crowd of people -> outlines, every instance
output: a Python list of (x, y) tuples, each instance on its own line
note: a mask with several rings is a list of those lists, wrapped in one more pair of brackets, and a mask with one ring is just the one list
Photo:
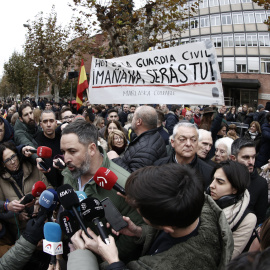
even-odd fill
[[(116, 104), (91, 104), (87, 101), (77, 110), (77, 104), (39, 99), (38, 104), (31, 98), (19, 103), (11, 100), (0, 101), (0, 257), (1, 269), (92, 269), (121, 270), (132, 269), (264, 269), (265, 265), (270, 265), (269, 253), (270, 245), (270, 207), (270, 102), (253, 108), (244, 104), (238, 107), (171, 104), (140, 105)], [(40, 208), (38, 196), (25, 203), (21, 203), (33, 189), (33, 185), (38, 181), (44, 182), (46, 188), (55, 190), (68, 183), (73, 189), (101, 201), (108, 197), (120, 212), (128, 226), (118, 231), (107, 229), (111, 234), (108, 238), (110, 243), (104, 244), (93, 223), (86, 221), (87, 233), (81, 229), (75, 232), (71, 238), (63, 234), (64, 252), (52, 265), (51, 257), (42, 251), (43, 227), (46, 218)], [(107, 168), (117, 176), (117, 183), (125, 189), (125, 195), (100, 187), (94, 180), (94, 176), (101, 167)], [(34, 150), (40, 147), (49, 147), (52, 151), (51, 157), (44, 158)], [(54, 222), (59, 222), (59, 215), (64, 209), (59, 202), (53, 216)]]

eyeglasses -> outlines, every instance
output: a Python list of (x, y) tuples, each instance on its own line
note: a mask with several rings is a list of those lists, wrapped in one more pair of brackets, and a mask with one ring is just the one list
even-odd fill
[(114, 137), (114, 141), (122, 141), (125, 140), (121, 137)]
[(43, 124), (47, 124), (48, 122), (53, 123), (55, 122), (55, 119), (46, 119), (42, 121)]
[(66, 116), (62, 119), (66, 120), (69, 119), (73, 119), (75, 116), (76, 115), (72, 115), (68, 116)]
[(5, 164), (10, 165), (12, 161), (15, 162), (16, 161), (18, 157), (17, 158), (17, 154), (13, 154), (12, 156), (4, 161), (2, 162)]

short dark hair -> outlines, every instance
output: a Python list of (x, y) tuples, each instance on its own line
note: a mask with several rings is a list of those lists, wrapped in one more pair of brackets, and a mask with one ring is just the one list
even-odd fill
[(250, 175), (248, 170), (246, 166), (235, 161), (229, 160), (217, 164), (213, 172), (213, 176), (214, 175), (217, 169), (222, 168), (225, 174), (232, 186), (232, 187), (236, 189), (237, 191), (236, 195), (240, 198), (241, 198), (245, 191), (248, 187), (250, 183)]
[(231, 146), (231, 155), (234, 155), (236, 158), (242, 148), (249, 147), (254, 147), (255, 149), (255, 145), (254, 141), (242, 138), (239, 138), (235, 140), (234, 141)]
[(129, 177), (125, 186), (128, 204), (135, 208), (138, 208), (142, 216), (149, 220), (153, 225), (162, 226), (175, 226), (179, 228), (185, 228), (194, 223), (201, 213), (205, 197), (204, 195), (203, 182), (198, 176), (195, 170), (191, 169), (188, 165), (183, 165), (171, 163), (159, 166), (150, 166), (141, 168), (132, 173)]
[(22, 113), (23, 109), (27, 108), (28, 107), (29, 107), (33, 110), (32, 106), (28, 103), (27, 102), (22, 104), (21, 104), (18, 110), (19, 116), (20, 117), (22, 117)]
[(72, 111), (70, 107), (65, 107), (61, 109), (60, 114), (60, 120), (62, 120), (62, 113), (66, 112), (67, 111), (73, 112)]
[(117, 113), (118, 115), (118, 111), (115, 109), (112, 109), (108, 110), (108, 114), (107, 112), (108, 115), (113, 112)]
[(43, 112), (42, 110), (40, 117), (40, 121), (42, 121), (42, 118), (43, 114), (48, 113), (53, 113), (55, 119), (56, 119), (56, 115), (54, 111), (52, 110), (44, 110)]
[(18, 154), (18, 151), (14, 143), (12, 142), (5, 142), (1, 144), (0, 145), (0, 165), (1, 163), (0, 170), (0, 175), (2, 175), (6, 172), (4, 167), (3, 164), (3, 153), (6, 149), (10, 149), (11, 150), (15, 153)]
[(181, 108), (180, 105), (173, 104), (171, 107), (171, 111), (175, 113), (177, 109), (178, 110)]
[(98, 135), (98, 131), (96, 127), (92, 124), (89, 123), (82, 119), (76, 119), (76, 120), (67, 125), (62, 131), (62, 136), (68, 134), (72, 134), (72, 133), (78, 136), (78, 139), (80, 143), (86, 146), (87, 146), (91, 143), (95, 143), (97, 146)]

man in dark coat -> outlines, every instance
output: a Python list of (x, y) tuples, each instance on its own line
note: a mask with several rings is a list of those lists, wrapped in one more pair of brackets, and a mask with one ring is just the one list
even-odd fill
[(190, 123), (186, 121), (179, 122), (174, 128), (172, 138), (171, 143), (173, 150), (170, 156), (162, 158), (155, 162), (154, 165), (158, 166), (162, 164), (173, 163), (184, 164), (188, 164), (193, 168), (197, 170), (198, 175), (201, 177), (204, 184), (205, 190), (211, 183), (212, 177), (211, 179), (213, 168), (198, 157), (196, 153), (198, 148), (198, 140), (199, 134), (198, 129), (195, 124)]
[(152, 165), (158, 159), (166, 156), (166, 148), (165, 143), (163, 139), (160, 135), (157, 130), (157, 114), (156, 110), (152, 107), (148, 106), (141, 106), (136, 109), (132, 122), (132, 130), (136, 133), (137, 137), (130, 143), (123, 157), (121, 159), (115, 151), (111, 151), (107, 154), (110, 159), (117, 164), (128, 171), (132, 172), (142, 167)]
[(167, 115), (165, 127), (168, 131), (170, 136), (171, 134), (172, 136), (174, 126), (179, 122), (179, 117), (181, 113), (181, 107), (178, 105), (172, 105), (171, 109)]
[(13, 128), (7, 120), (1, 117), (0, 118), (0, 143), (2, 143), (8, 141), (13, 140), (14, 135), (14, 131)]

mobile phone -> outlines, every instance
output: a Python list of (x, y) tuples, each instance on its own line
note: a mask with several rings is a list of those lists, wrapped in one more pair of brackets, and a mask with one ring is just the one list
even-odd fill
[(50, 170), (49, 169), (49, 168), (43, 160), (42, 162), (40, 162), (38, 163), (41, 168), (46, 171)]
[(62, 163), (58, 158), (58, 161), (54, 164), (60, 168), (58, 169), (64, 169), (65, 167), (66, 166), (62, 164)]
[(118, 232), (119, 231), (127, 226), (128, 226), (128, 224), (123, 218), (123, 217), (119, 211), (108, 197), (102, 200), (101, 201), (101, 202), (105, 212), (105, 217), (106, 219), (110, 224), (113, 229)]

